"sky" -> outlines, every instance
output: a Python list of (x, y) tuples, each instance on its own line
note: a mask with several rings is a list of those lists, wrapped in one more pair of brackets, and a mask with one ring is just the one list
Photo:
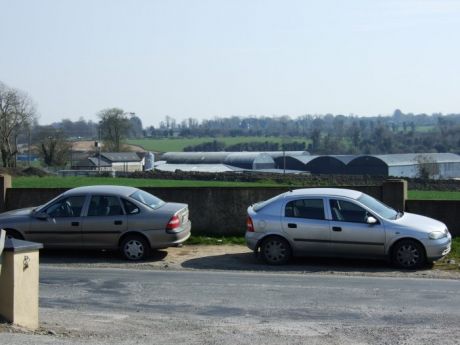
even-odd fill
[(307, 114), (390, 115), (397, 108), (406, 113), (459, 113), (460, 53), (460, 0), (140, 0), (0, 0), (0, 82), (27, 92), (36, 104), (40, 124), (47, 124), (64, 119), (96, 120), (98, 112), (106, 108), (118, 107), (138, 115), (145, 126), (156, 125), (168, 115), (179, 122), (190, 117), (198, 119), (232, 116), (298, 116)]

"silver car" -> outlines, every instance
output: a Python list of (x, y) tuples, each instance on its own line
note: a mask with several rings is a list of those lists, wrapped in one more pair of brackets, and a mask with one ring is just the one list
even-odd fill
[(310, 188), (290, 191), (248, 207), (246, 241), (249, 248), (260, 254), (268, 264), (284, 264), (293, 256), (324, 256), (343, 257), (388, 258), (399, 267), (411, 269), (419, 267), (447, 255), (451, 248), (451, 236), (445, 224), (430, 218), (414, 214), (399, 212), (364, 193), (352, 190), (327, 188)]
[(133, 187), (115, 186), (88, 186), (75, 188), (67, 191), (42, 206), (5, 212), (0, 214), (0, 228), (5, 229), (10, 237), (43, 243), (45, 248), (69, 248), (120, 249), (125, 258), (131, 260), (138, 260), (146, 258), (152, 248), (159, 249), (178, 245), (189, 239), (191, 228), (191, 223), (188, 218), (188, 204), (165, 202), (149, 193)]

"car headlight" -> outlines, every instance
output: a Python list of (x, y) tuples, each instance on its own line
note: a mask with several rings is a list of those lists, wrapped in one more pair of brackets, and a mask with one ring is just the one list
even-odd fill
[(444, 231), (436, 231), (429, 233), (429, 239), (435, 240), (440, 239), (447, 236), (447, 233)]

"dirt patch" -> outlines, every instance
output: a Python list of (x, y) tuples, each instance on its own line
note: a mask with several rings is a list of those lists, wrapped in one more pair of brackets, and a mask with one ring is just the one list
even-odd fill
[[(95, 141), (74, 141), (76, 142), (72, 142), (72, 150), (77, 151), (81, 151), (90, 152), (95, 151)], [(141, 146), (124, 144), (124, 146), (128, 151), (135, 152), (143, 152), (145, 151)]]
[(117, 252), (85, 251), (41, 251), (41, 262), (48, 265), (64, 267), (101, 267), (152, 270), (222, 270), (308, 274), (312, 273), (319, 274), (334, 274), (362, 276), (402, 277), (460, 279), (460, 272), (456, 270), (441, 270), (435, 267), (416, 270), (402, 270), (394, 268), (384, 261), (316, 258), (294, 258), (288, 265), (278, 266), (271, 266), (266, 264), (244, 245), (186, 245), (178, 248), (171, 248), (154, 252), (150, 259), (140, 262), (129, 262), (121, 258)]

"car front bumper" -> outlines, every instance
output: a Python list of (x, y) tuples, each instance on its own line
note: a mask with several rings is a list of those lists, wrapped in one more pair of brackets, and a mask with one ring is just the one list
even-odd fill
[(447, 255), (451, 250), (451, 236), (449, 233), (448, 236), (441, 239), (435, 240), (426, 240), (424, 244), (425, 244), (426, 254), (428, 260), (430, 261), (434, 261), (439, 259)]

